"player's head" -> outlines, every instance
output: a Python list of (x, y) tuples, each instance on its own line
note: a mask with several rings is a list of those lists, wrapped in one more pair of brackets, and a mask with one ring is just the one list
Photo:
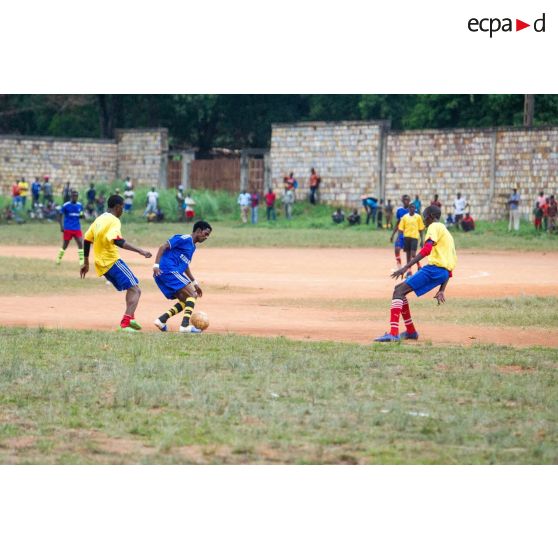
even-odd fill
[(208, 238), (212, 231), (212, 227), (208, 222), (204, 221), (198, 221), (194, 224), (193, 229), (192, 238), (194, 243), (198, 243), (204, 242)]
[(116, 217), (120, 217), (123, 211), (123, 207), (124, 201), (120, 195), (114, 194), (108, 198), (107, 205), (109, 212), (113, 213)]
[(76, 203), (78, 199), (79, 196), (79, 192), (76, 190), (72, 190), (70, 196), (72, 203)]
[(429, 205), (431, 206), (426, 207), (423, 213), (423, 219), (426, 226), (428, 226), (432, 223), (439, 220), (441, 216), (441, 210), (438, 206), (434, 205)]
[(457, 199), (460, 199), (461, 197), (461, 193), (459, 192), (457, 192)]
[(408, 208), (409, 205), (411, 200), (409, 195), (403, 195), (401, 199), (402, 203), (404, 208)]
[(414, 203), (410, 203), (408, 207), (409, 211), (409, 213), (411, 216), (415, 214), (416, 208)]

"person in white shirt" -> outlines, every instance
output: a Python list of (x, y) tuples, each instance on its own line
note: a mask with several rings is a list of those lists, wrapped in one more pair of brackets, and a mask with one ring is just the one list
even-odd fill
[(243, 223), (247, 223), (248, 219), (248, 215), (251, 204), (251, 195), (244, 190), (238, 196), (237, 204), (239, 204), (240, 208), (241, 219)]
[(156, 191), (155, 187), (152, 187), (151, 191), (147, 195), (147, 206), (144, 212), (144, 217), (150, 213), (157, 213), (158, 199), (159, 195)]
[(459, 228), (460, 223), (463, 218), (466, 209), (469, 205), (466, 200), (462, 197), (459, 191), (455, 200), (454, 201), (454, 212), (455, 222), (456, 228)]

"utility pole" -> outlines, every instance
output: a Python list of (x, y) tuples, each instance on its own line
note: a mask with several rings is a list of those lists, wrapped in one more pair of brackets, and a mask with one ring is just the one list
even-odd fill
[(526, 127), (532, 127), (534, 118), (534, 95), (525, 94), (524, 99), (524, 112), (523, 125)]

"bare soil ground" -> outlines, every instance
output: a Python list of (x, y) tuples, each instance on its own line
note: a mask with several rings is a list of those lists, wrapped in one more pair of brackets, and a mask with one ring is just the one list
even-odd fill
[[(395, 263), (392, 249), (369, 249), (213, 248), (201, 246), (196, 253), (191, 269), (206, 291), (196, 307), (209, 313), (211, 324), (209, 332), (245, 334), (264, 336), (284, 336), (295, 339), (326, 340), (366, 343), (388, 328), (389, 306), (394, 281), (388, 277)], [(447, 291), (449, 305), (452, 297), (479, 298), (530, 295), (557, 296), (558, 257), (550, 253), (468, 252), (459, 253), (458, 267)], [(84, 281), (84, 290), (76, 293), (53, 293), (47, 296), (32, 296), (33, 285), (22, 284), (21, 296), (0, 296), (0, 324), (11, 326), (49, 327), (115, 330), (123, 311), (123, 295), (107, 284), (105, 293), (86, 293), (87, 282), (100, 281), (92, 270)], [(421, 334), (421, 340), (438, 344), (468, 344), (478, 342), (527, 346), (535, 345), (558, 347), (558, 337), (545, 328), (543, 315), (540, 328), (502, 327), (452, 324), (436, 320), (436, 305), (433, 300), (431, 318), (416, 324)], [(136, 316), (146, 331), (156, 331), (151, 321), (171, 305), (156, 288), (152, 279), (152, 261), (122, 250), (121, 255), (140, 279), (143, 293)], [(0, 256), (54, 260), (59, 247), (0, 246)], [(343, 308), (338, 299), (384, 299), (386, 306), (385, 318), (380, 320), (364, 311)], [(288, 302), (293, 299), (320, 300), (337, 300), (336, 304), (295, 308)], [(77, 260), (72, 246), (65, 257), (69, 260)], [(169, 321), (171, 329), (177, 330), (179, 318)], [(76, 262), (76, 281), (80, 281), (78, 267)], [(411, 311), (414, 295), (410, 295)]]

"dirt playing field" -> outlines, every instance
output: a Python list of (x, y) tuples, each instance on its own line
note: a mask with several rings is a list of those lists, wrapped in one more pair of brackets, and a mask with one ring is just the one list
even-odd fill
[[(351, 249), (213, 248), (201, 246), (196, 253), (192, 269), (204, 289), (204, 295), (196, 307), (209, 313), (211, 324), (209, 332), (275, 336), (280, 335), (296, 339), (345, 341), (367, 343), (387, 329), (391, 294), (395, 282), (388, 277), (395, 263), (391, 249)], [(483, 298), (528, 295), (557, 295), (558, 258), (554, 254), (494, 252), (470, 253), (461, 251), (457, 271), (447, 290), (448, 305), (452, 304), (452, 298)], [(10, 325), (115, 330), (123, 312), (123, 295), (107, 284), (104, 292), (87, 292), (86, 285), (99, 280), (93, 269), (83, 282), (84, 290), (33, 296), (33, 285), (22, 284), (22, 296), (0, 296), (0, 325)], [(436, 320), (437, 306), (433, 300), (430, 318), (416, 323), (423, 342), (469, 344), (477, 341), (521, 346), (540, 345), (558, 347), (558, 336), (549, 334), (541, 315), (541, 328), (502, 327), (453, 324)], [(171, 305), (153, 285), (152, 261), (122, 250), (122, 256), (140, 279), (143, 292), (136, 316), (146, 331), (157, 331), (151, 322)], [(59, 247), (1, 246), (0, 256), (54, 260)], [(340, 299), (377, 299), (385, 301), (385, 312), (372, 314), (354, 307), (345, 308)], [(76, 281), (80, 281), (75, 248), (67, 250), (66, 261), (76, 261)], [(178, 330), (179, 319), (175, 317), (169, 324), (171, 329)], [(416, 297), (409, 295), (411, 310)], [(292, 301), (306, 301), (299, 305)]]

